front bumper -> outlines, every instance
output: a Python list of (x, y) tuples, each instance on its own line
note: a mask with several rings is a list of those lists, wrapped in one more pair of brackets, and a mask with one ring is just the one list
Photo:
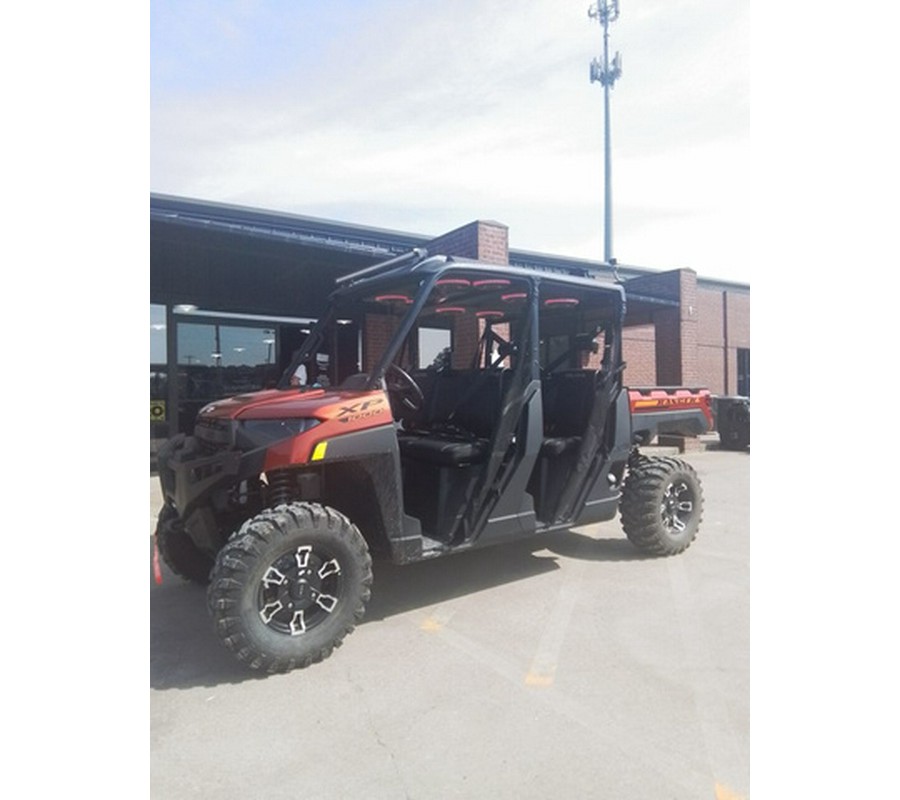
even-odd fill
[(245, 480), (256, 477), (262, 472), (266, 454), (265, 446), (246, 452), (230, 449), (210, 453), (202, 448), (196, 438), (179, 434), (168, 441), (158, 452), (158, 471), (164, 501), (175, 508), (181, 518), (186, 519), (217, 490), (226, 490)]

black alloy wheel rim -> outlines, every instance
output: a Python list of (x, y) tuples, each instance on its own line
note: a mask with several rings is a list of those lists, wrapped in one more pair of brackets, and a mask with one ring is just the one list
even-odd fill
[(257, 599), (259, 618), (271, 629), (288, 636), (300, 636), (317, 627), (327, 620), (339, 605), (343, 588), (343, 577), (340, 561), (331, 553), (320, 547), (306, 544), (285, 553), (272, 562), (260, 580)]
[(669, 534), (678, 535), (684, 532), (687, 528), (693, 515), (694, 505), (694, 494), (686, 481), (677, 481), (669, 484), (664, 493), (662, 500), (661, 509), (663, 525)]

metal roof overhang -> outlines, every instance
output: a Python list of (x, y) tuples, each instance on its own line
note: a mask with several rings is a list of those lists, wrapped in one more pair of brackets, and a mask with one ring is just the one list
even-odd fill
[[(151, 303), (172, 303), (190, 302), (210, 310), (317, 317), (335, 286), (335, 278), (427, 244), (431, 237), (322, 219), (151, 193)], [(613, 282), (613, 268), (605, 263), (510, 249), (510, 265)], [(627, 279), (659, 272), (620, 264), (616, 269), (625, 286), (628, 309), (626, 324), (652, 323), (655, 312), (679, 307), (677, 301), (627, 291)], [(750, 292), (745, 284), (698, 279), (699, 284)]]
[(626, 307), (625, 326), (633, 326), (651, 324), (655, 321), (655, 316), (661, 311), (677, 310), (680, 306), (680, 301), (667, 298), (663, 298), (630, 292), (625, 282)]
[(379, 258), (407, 251), (428, 241), (429, 237), (303, 216), (155, 194), (151, 194), (150, 217), (153, 220), (217, 230), (245, 236), (264, 238), (310, 246), (364, 254)]
[(340, 224), (162, 196), (151, 195), (150, 276), (150, 302), (168, 304), (191, 303), (205, 310), (316, 318), (322, 311), (339, 275), (363, 268), (403, 249), (405, 242), (380, 235), (351, 238)]

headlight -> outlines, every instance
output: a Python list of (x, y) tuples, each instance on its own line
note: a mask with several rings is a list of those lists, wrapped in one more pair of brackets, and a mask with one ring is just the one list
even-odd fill
[(249, 450), (261, 447), (296, 436), (320, 424), (318, 419), (295, 419), (251, 420), (239, 421), (237, 429), (237, 447), (242, 450)]

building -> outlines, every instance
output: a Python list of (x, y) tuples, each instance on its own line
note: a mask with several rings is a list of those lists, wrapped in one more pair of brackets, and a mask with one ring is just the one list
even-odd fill
[[(475, 221), (436, 238), (264, 210), (150, 194), (150, 296), (151, 346), (150, 391), (151, 447), (173, 433), (190, 431), (196, 411), (212, 400), (269, 386), (277, 380), (326, 304), (336, 278), (420, 246), (435, 254), (446, 254), (555, 272), (574, 272), (604, 281), (625, 280), (628, 308), (624, 346), (626, 385), (705, 385), (715, 394), (749, 395), (749, 350), (750, 287), (743, 284), (698, 277), (692, 269), (658, 271), (621, 264), (614, 269), (604, 263), (509, 248), (508, 227), (493, 221)], [(348, 347), (359, 332), (347, 330)]]

